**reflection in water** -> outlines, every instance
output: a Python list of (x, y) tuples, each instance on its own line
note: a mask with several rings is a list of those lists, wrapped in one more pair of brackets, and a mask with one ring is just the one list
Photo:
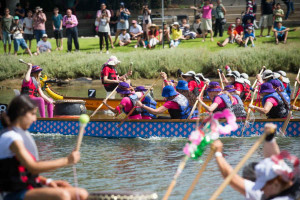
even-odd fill
[[(183, 155), (182, 149), (187, 141), (187, 139), (168, 138), (136, 139), (109, 139), (89, 137), (84, 137), (81, 152), (81, 161), (76, 165), (78, 177), (79, 185), (91, 191), (112, 190), (156, 191), (162, 198), (172, 178)], [(76, 143), (76, 137), (70, 136), (45, 136), (40, 134), (35, 137), (40, 153), (41, 159), (55, 159), (63, 156), (67, 156), (74, 147)], [(207, 199), (222, 182), (221, 175), (214, 160), (212, 160), (203, 174), (190, 199)], [(252, 138), (223, 138), (224, 146), (226, 158), (231, 165), (236, 165), (257, 139), (257, 136)], [(175, 188), (170, 199), (181, 199), (184, 195), (201, 166), (199, 161), (189, 160), (184, 171), (179, 178)], [(299, 146), (300, 138), (279, 138), (278, 141), (281, 149), (287, 150), (300, 157), (300, 148)], [(51, 172), (42, 174), (55, 179), (65, 179), (73, 184), (73, 174), (71, 166)], [(243, 198), (228, 186), (222, 194), (222, 198), (235, 200)], [(259, 148), (257, 152), (252, 156), (248, 162), (257, 161), (262, 158), (262, 148)], [(205, 160), (208, 150), (201, 159)]]

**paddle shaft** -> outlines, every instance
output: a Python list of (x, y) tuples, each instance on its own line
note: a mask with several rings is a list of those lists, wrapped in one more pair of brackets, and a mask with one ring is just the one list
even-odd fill
[(192, 183), (185, 195), (183, 199), (184, 200), (188, 200), (188, 199), (190, 196), (195, 187), (199, 180), (202, 174), (205, 170), (208, 164), (213, 157), (215, 152), (215, 151), (211, 149), (209, 154), (206, 159), (199, 171)]
[(75, 151), (79, 151), (81, 146), (82, 141), (85, 129), (85, 128), (87, 124), (81, 124), (80, 122), (80, 127), (78, 136), (77, 141), (77, 142), (76, 146)]
[[(118, 128), (120, 128), (127, 118), (133, 113), (136, 108), (136, 106), (134, 106), (130, 111), (123, 119), (118, 126)], [(151, 86), (146, 92), (140, 99), (141, 101), (144, 97), (145, 99), (145, 96), (149, 93), (151, 89), (157, 82), (160, 78), (161, 77), (158, 77)]]
[[(104, 103), (102, 102), (95, 111), (91, 114), (90, 119), (92, 117), (100, 110)], [(109, 95), (104, 101), (106, 101), (115, 93), (117, 88), (119, 87), (117, 85), (116, 87)]]
[(257, 88), (255, 88), (253, 95), (251, 99), (251, 101), (248, 107), (246, 119), (242, 130), (242, 135), (246, 127), (246, 125), (249, 119), (251, 110), (249, 106), (253, 104), (254, 98), (257, 92)]
[(224, 89), (224, 86), (221, 75), (220, 70), (218, 68), (218, 73), (221, 84), (222, 89)]
[[(188, 117), (186, 121), (189, 119), (190, 119), (194, 112), (196, 108), (199, 101), (198, 98), (200, 97), (201, 98), (203, 94), (206, 87), (206, 84), (205, 84), (200, 93), (195, 103), (196, 104), (194, 104), (189, 116)], [(201, 112), (200, 109), (199, 112)]]
[[(254, 88), (256, 85), (258, 80), (256, 79), (252, 86), (250, 87)], [(264, 65), (259, 74), (260, 74), (261, 76), (264, 71), (265, 67)], [(252, 92), (249, 92), (245, 99), (245, 102), (249, 96), (251, 93)]]
[[(294, 85), (293, 92), (291, 94), (291, 99), (294, 97), (297, 85), (297, 80), (296, 80)], [(296, 79), (300, 78), (299, 77), (300, 71), (300, 67), (298, 71), (297, 78)]]
[(210, 200), (216, 200), (217, 197), (222, 193), (225, 188), (230, 182), (232, 179), (243, 166), (246, 162), (249, 159), (259, 146), (265, 139), (267, 135), (265, 132), (254, 144), (251, 148), (238, 164), (234, 169), (226, 178), (216, 191), (214, 193), (211, 197)]

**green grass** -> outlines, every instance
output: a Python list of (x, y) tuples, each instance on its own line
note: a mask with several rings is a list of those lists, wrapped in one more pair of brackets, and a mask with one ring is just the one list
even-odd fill
[[(240, 47), (236, 44), (229, 44), (225, 47), (221, 48), (216, 45), (217, 41), (222, 41), (227, 37), (219, 38), (215, 38), (215, 42), (210, 42), (208, 37), (206, 43), (199, 39), (183, 41), (177, 49), (169, 49), (167, 44), (163, 50), (161, 45), (154, 49), (148, 50), (142, 48), (134, 49), (134, 42), (126, 47), (117, 47), (114, 49), (110, 49), (110, 55), (103, 54), (99, 53), (99, 38), (80, 38), (80, 52), (66, 53), (67, 44), (64, 38), (64, 51), (55, 51), (50, 54), (44, 54), (30, 58), (27, 54), (12, 56), (3, 55), (3, 42), (0, 46), (0, 80), (22, 76), (26, 70), (26, 66), (18, 63), (18, 59), (21, 58), (28, 62), (40, 65), (44, 68), (44, 72), (50, 77), (63, 78), (75, 78), (84, 76), (86, 77), (99, 78), (101, 66), (111, 55), (116, 55), (122, 62), (119, 67), (119, 73), (122, 74), (129, 69), (129, 63), (134, 61), (134, 78), (153, 78), (157, 76), (159, 71), (164, 71), (173, 76), (179, 68), (183, 71), (193, 70), (197, 72), (202, 72), (208, 76), (216, 76), (216, 69), (229, 65), (233, 69), (253, 75), (257, 73), (263, 65), (269, 69), (276, 70), (280, 69), (295, 73), (298, 71), (300, 60), (300, 31), (290, 32), (287, 44), (283, 44), (275, 45), (274, 38), (258, 38), (255, 42), (255, 48), (247, 47), (249, 48)], [(50, 39), (53, 49), (56, 47), (54, 39)], [(35, 49), (36, 42), (34, 41), (31, 49)]]

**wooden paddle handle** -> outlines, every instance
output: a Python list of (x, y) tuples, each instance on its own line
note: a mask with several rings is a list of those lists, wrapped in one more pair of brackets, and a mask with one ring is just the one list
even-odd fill
[(103, 102), (108, 100), (116, 91), (116, 90), (118, 87), (117, 85), (116, 88), (110, 93), (108, 97), (104, 100), (103, 101), (98, 107), (91, 115), (90, 118), (92, 117), (100, 110), (104, 103)]
[[(257, 81), (258, 81), (257, 78), (256, 79), (251, 87), (253, 88), (256, 87)], [(263, 71), (264, 73), (265, 67), (265, 66), (263, 66), (259, 74), (262, 75)], [(249, 92), (244, 101), (245, 102), (248, 98), (250, 96), (251, 92)]]
[[(198, 98), (195, 103), (196, 104), (194, 104), (189, 116), (188, 117), (186, 121), (190, 119), (194, 112), (196, 108), (199, 101)], [(206, 84), (205, 84), (200, 93), (198, 97), (199, 98), (200, 97), (201, 98), (203, 94), (206, 87)], [(199, 112), (201, 112), (200, 109)]]
[(208, 164), (213, 157), (215, 152), (215, 150), (211, 149), (209, 154), (206, 159), (199, 171), (192, 183), (185, 195), (183, 199), (184, 200), (188, 200), (188, 199), (190, 196), (195, 187), (199, 180), (202, 174), (205, 170)]
[(221, 75), (219, 68), (218, 71), (217, 69), (218, 73), (221, 84), (222, 89), (224, 89), (224, 86)]
[(216, 191), (214, 193), (211, 197), (210, 200), (216, 200), (218, 196), (222, 193), (225, 188), (230, 182), (232, 179), (243, 166), (246, 162), (252, 155), (263, 141), (264, 141), (267, 135), (265, 132), (255, 143), (247, 153), (238, 164), (235, 168), (226, 178)]
[(79, 134), (78, 135), (77, 142), (76, 146), (75, 151), (79, 151), (80, 149), (83, 137), (86, 125), (87, 124), (80, 124)]
[(246, 119), (242, 129), (241, 135), (243, 135), (244, 132), (249, 119), (251, 110), (249, 106), (253, 104), (254, 98), (257, 92), (257, 86), (255, 89), (249, 105), (248, 107)]

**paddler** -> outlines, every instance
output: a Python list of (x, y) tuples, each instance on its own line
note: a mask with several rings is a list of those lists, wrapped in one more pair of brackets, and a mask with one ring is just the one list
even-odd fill
[[(130, 84), (130, 82), (127, 78), (132, 75), (132, 71), (127, 72), (126, 74), (120, 77), (117, 72), (117, 68), (116, 70), (117, 65), (121, 63), (117, 58), (116, 56), (111, 56), (108, 61), (104, 64), (102, 65), (101, 72), (101, 76), (102, 84), (103, 84), (106, 91), (106, 97), (117, 87), (119, 83), (125, 81)], [(111, 99), (115, 99), (115, 95), (113, 95), (109, 98)]]
[[(198, 73), (197, 72), (196, 77), (199, 78), (200, 82), (200, 84), (198, 84), (199, 92), (200, 94), (202, 90), (206, 83), (206, 85), (208, 85), (210, 81), (207, 77), (206, 79), (202, 73)], [(205, 89), (203, 97), (206, 98), (208, 98), (207, 92)]]
[(67, 199), (65, 200), (87, 199), (88, 195), (87, 191), (85, 189), (72, 187), (67, 181), (48, 179), (38, 174), (44, 173), (75, 164), (80, 161), (80, 155), (79, 151), (74, 151), (66, 157), (61, 158), (54, 160), (40, 161), (37, 148), (34, 139), (27, 130), (37, 119), (36, 115), (37, 109), (34, 101), (26, 95), (19, 95), (12, 100), (8, 108), (7, 113), (2, 116), (1, 121), (4, 128), (0, 134), (0, 195), (5, 200), (36, 200), (45, 199), (58, 200)]
[(246, 118), (247, 113), (246, 112), (244, 108), (244, 104), (240, 97), (240, 96), (237, 95), (236, 90), (233, 85), (228, 85), (224, 87), (224, 91), (226, 91), (232, 95), (233, 99), (232, 110), (237, 118), (238, 119), (242, 119)]
[(222, 88), (220, 86), (218, 82), (210, 82), (207, 90), (209, 98), (212, 100), (212, 104), (209, 106), (205, 104), (201, 98), (198, 98), (199, 101), (205, 109), (209, 112), (213, 112), (222, 111), (227, 108), (231, 110), (232, 110), (233, 98), (228, 92), (222, 92)]
[[(137, 106), (136, 102), (139, 100), (138, 96), (134, 93), (134, 89), (127, 83), (125, 82), (120, 82), (116, 91), (119, 93), (122, 98), (122, 99), (119, 105), (115, 108), (112, 107), (107, 104), (107, 101), (103, 101), (103, 102), (110, 110), (118, 115), (121, 114), (122, 111), (127, 114), (129, 113), (134, 106)], [(131, 119), (142, 119), (142, 114), (141, 116), (142, 110), (140, 107), (137, 107), (134, 111), (128, 118)]]
[(251, 98), (251, 82), (250, 82), (248, 74), (244, 73), (241, 73), (240, 78), (243, 79), (244, 83), (243, 82), (244, 89), (240, 96), (242, 98), (240, 99), (245, 99), (247, 97), (246, 101), (247, 100), (250, 100)]
[(47, 106), (48, 116), (49, 118), (53, 118), (53, 107), (54, 100), (46, 96), (43, 92), (41, 88), (40, 81), (41, 73), (43, 69), (39, 66), (35, 65), (34, 67), (31, 63), (28, 63), (28, 69), (22, 83), (21, 94), (29, 95), (30, 98), (35, 102), (39, 109), (40, 115), (40, 117), (44, 118), (46, 117), (45, 110), (45, 106)]
[(240, 73), (237, 71), (232, 71), (232, 72), (227, 74), (227, 78), (228, 76), (230, 80), (229, 81), (229, 85), (234, 85), (234, 87), (236, 90), (237, 95), (238, 95), (242, 98), (240, 99), (245, 99), (246, 97), (244, 91), (245, 91), (244, 86), (244, 80), (240, 77)]
[[(157, 103), (154, 99), (150, 94), (147, 94), (143, 100), (141, 101), (144, 105), (154, 109), (156, 109)], [(155, 119), (156, 117), (156, 115), (150, 113), (146, 110), (144, 108), (141, 114), (142, 115), (142, 119)], [(139, 86), (135, 88), (135, 91), (138, 97), (141, 98), (147, 90), (144, 86)], [(140, 95), (137, 94), (140, 93)]]
[(282, 82), (285, 90), (288, 95), (291, 96), (291, 91), (290, 82), (289, 78), (286, 77), (286, 72), (285, 72), (281, 70), (277, 72), (276, 73), (280, 74), (279, 80)]
[(174, 87), (170, 85), (168, 85), (164, 87), (162, 92), (162, 96), (166, 98), (166, 101), (164, 105), (158, 108), (154, 109), (150, 107), (146, 106), (139, 101), (137, 102), (137, 106), (141, 106), (141, 108), (146, 110), (150, 113), (157, 115), (158, 114), (163, 114), (167, 109), (170, 115), (171, 119), (186, 119), (189, 115), (190, 111), (189, 102), (187, 98), (181, 94), (177, 92), (176, 92)]
[(261, 113), (266, 115), (269, 118), (283, 118), (287, 117), (289, 111), (290, 105), (290, 98), (286, 95), (288, 94), (279, 91), (275, 91), (271, 83), (267, 82), (261, 85), (260, 95), (263, 98), (262, 101), (263, 108), (257, 107), (258, 106), (249, 105), (249, 108), (256, 110)]
[(187, 73), (183, 74), (182, 73), (182, 78), (186, 81), (188, 82), (188, 87), (190, 91), (194, 93), (195, 96), (198, 96), (199, 94), (199, 85), (201, 85), (201, 82), (197, 76), (196, 78), (196, 73), (193, 71), (188, 71)]

